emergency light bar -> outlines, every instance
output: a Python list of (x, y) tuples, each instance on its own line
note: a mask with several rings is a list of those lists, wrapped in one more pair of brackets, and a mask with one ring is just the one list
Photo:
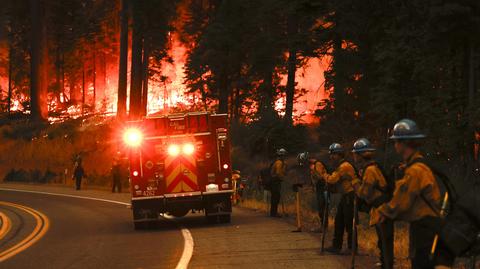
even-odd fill
[(135, 128), (130, 128), (126, 130), (123, 137), (124, 141), (127, 145), (132, 147), (136, 147), (140, 146), (143, 140), (143, 135), (141, 131)]
[(193, 153), (195, 149), (194, 145), (187, 143), (189, 144), (184, 144), (183, 147), (183, 152), (184, 154), (189, 155), (193, 154)]
[(194, 145), (190, 143), (186, 143), (188, 144), (185, 144), (180, 147), (179, 145), (173, 144), (169, 146), (167, 150), (169, 155), (174, 156), (178, 156), (180, 153), (181, 150), (185, 155), (191, 155), (194, 153), (195, 149)]
[(178, 145), (174, 144), (173, 144), (168, 147), (168, 154), (172, 156), (176, 156), (179, 155), (180, 151), (180, 147)]

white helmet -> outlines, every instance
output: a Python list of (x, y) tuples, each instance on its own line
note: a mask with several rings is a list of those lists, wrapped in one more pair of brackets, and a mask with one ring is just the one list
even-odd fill
[(276, 151), (277, 156), (284, 156), (288, 153), (287, 152), (284, 148), (281, 148)]

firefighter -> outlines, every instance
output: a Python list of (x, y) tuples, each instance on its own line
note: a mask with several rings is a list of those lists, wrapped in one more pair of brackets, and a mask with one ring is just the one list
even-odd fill
[[(386, 202), (391, 198), (391, 191), (384, 174), (374, 159), (374, 153), (376, 150), (366, 138), (360, 138), (354, 143), (352, 153), (357, 167), (361, 167), (359, 174), (361, 179), (355, 178), (352, 182), (353, 187), (358, 198), (363, 200), (372, 210)], [(380, 251), (380, 262), (378, 265), (385, 269), (389, 269), (393, 268), (393, 235), (394, 230), (393, 221), (390, 219), (386, 219), (384, 223), (375, 226), (377, 235), (377, 245)]]
[[(318, 210), (319, 220), (320, 218), (320, 223), (325, 225), (325, 227), (328, 227), (328, 215), (324, 212), (327, 207), (327, 203), (328, 195), (326, 195), (327, 189), (327, 185), (323, 176), (327, 172), (325, 165), (321, 162), (314, 158), (310, 158), (309, 162), (310, 164), (310, 171), (312, 184), (315, 190)], [(323, 233), (323, 226), (318, 231)], [(324, 223), (324, 217), (326, 218)]]
[(271, 175), (271, 198), (270, 217), (279, 217), (278, 212), (278, 205), (280, 201), (281, 195), (281, 185), (285, 178), (286, 172), (286, 168), (285, 157), (287, 153), (286, 149), (281, 148), (276, 151), (276, 159), (273, 164), (270, 171)]
[(345, 230), (348, 234), (348, 249), (352, 251), (353, 234), (354, 200), (355, 196), (351, 181), (355, 178), (355, 169), (349, 162), (345, 160), (345, 153), (343, 147), (337, 143), (332, 143), (329, 148), (330, 159), (336, 167), (335, 171), (331, 174), (324, 172), (323, 177), (328, 185), (332, 185), (333, 189), (330, 191), (336, 192), (341, 194), (341, 198), (337, 208), (334, 224), (334, 236), (332, 246), (326, 249), (327, 252), (337, 254), (341, 251), (343, 244), (343, 237)]
[(121, 181), (122, 175), (122, 169), (120, 160), (120, 156), (117, 154), (118, 155), (114, 158), (112, 166), (112, 193), (114, 193), (116, 189), (117, 189), (119, 193), (121, 193), (122, 185)]
[(76, 190), (80, 190), (81, 189), (81, 185), (82, 179), (85, 175), (83, 166), (82, 165), (82, 160), (80, 156), (78, 156), (76, 160), (73, 172), (72, 179), (74, 179), (75, 180)]
[(234, 204), (237, 204), (241, 199), (242, 194), (241, 183), (241, 174), (239, 170), (232, 170), (232, 185), (234, 193), (233, 194), (233, 200)]
[(403, 159), (405, 163), (405, 167), (403, 177), (396, 182), (396, 186), (391, 200), (372, 212), (373, 223), (382, 223), (387, 219), (400, 220), (410, 222), (409, 235), (410, 242), (409, 249), (412, 269), (430, 269), (442, 267), (443, 268), (450, 267), (453, 263), (454, 257), (446, 248), (441, 240), (438, 243), (433, 260), (429, 258), (433, 240), (440, 225), (439, 216), (440, 206), (442, 199), (439, 186), (431, 169), (422, 161), (423, 155), (419, 150), (422, 140), (426, 137), (419, 129), (414, 121), (408, 119), (404, 119), (395, 124), (393, 134), (390, 138), (395, 141), (395, 150)]

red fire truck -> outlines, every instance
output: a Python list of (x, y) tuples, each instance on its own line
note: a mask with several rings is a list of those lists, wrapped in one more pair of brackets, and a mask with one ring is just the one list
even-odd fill
[(133, 218), (136, 230), (142, 228), (158, 218), (159, 214), (165, 213), (178, 217), (184, 216), (191, 210), (203, 210), (209, 222), (230, 222), (232, 186), (232, 175), (230, 153), (230, 141), (227, 129), (227, 116), (223, 114), (213, 114), (199, 113), (176, 114), (156, 117), (147, 117), (140, 121), (128, 122), (123, 138), (129, 152), (129, 173), (132, 199)]

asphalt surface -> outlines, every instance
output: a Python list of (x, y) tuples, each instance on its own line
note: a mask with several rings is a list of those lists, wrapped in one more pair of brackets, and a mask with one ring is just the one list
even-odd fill
[[(134, 231), (131, 220), (131, 210), (123, 205), (65, 197), (54, 197), (40, 194), (0, 191), (0, 200), (26, 206), (41, 212), (48, 217), (50, 225), (45, 235), (37, 242), (23, 251), (1, 263), (0, 268), (106, 268), (175, 268), (183, 251), (184, 240), (180, 231), (175, 224), (167, 220), (160, 221), (156, 228), (145, 231)], [(12, 227), (8, 233), (0, 242), (0, 252), (16, 244), (32, 231), (35, 225), (35, 218), (16, 208), (0, 205), (0, 211), (6, 214), (11, 221)]]
[[(1, 254), (7, 246), (1, 245), (9, 236), (0, 240), (0, 268), (165, 268), (175, 268), (181, 259), (188, 268), (243, 268), (247, 269), (256, 268), (271, 269), (286, 268), (350, 268), (350, 256), (319, 254), (320, 234), (304, 232), (300, 233), (291, 233), (295, 226), (283, 219), (269, 218), (264, 213), (237, 207), (233, 208), (232, 223), (211, 225), (207, 222), (202, 211), (174, 221), (162, 220), (153, 230), (143, 231), (134, 231), (131, 221), (131, 211), (125, 205), (60, 196), (0, 190), (0, 219), (2, 213), (8, 215), (14, 227), (9, 232), (10, 237), (18, 226), (24, 237), (30, 233), (35, 225), (35, 220), (30, 216), (17, 212), (21, 216), (16, 219), (9, 210), (15, 210), (2, 206), (2, 201), (25, 205), (41, 212), (49, 218), (50, 226), (44, 237), (22, 252), (2, 263)], [(87, 189), (75, 192), (71, 187), (28, 184), (12, 184), (0, 183), (0, 189), (14, 189), (26, 191), (43, 192), (111, 200), (129, 204), (130, 198), (129, 193), (113, 194), (104, 190)], [(356, 269), (372, 269), (375, 258), (361, 254), (357, 259)], [(180, 259), (186, 245), (185, 231), (191, 234), (194, 255), (190, 258)], [(14, 244), (23, 236), (19, 234), (9, 244)], [(0, 239), (2, 237), (2, 229), (0, 225)]]

